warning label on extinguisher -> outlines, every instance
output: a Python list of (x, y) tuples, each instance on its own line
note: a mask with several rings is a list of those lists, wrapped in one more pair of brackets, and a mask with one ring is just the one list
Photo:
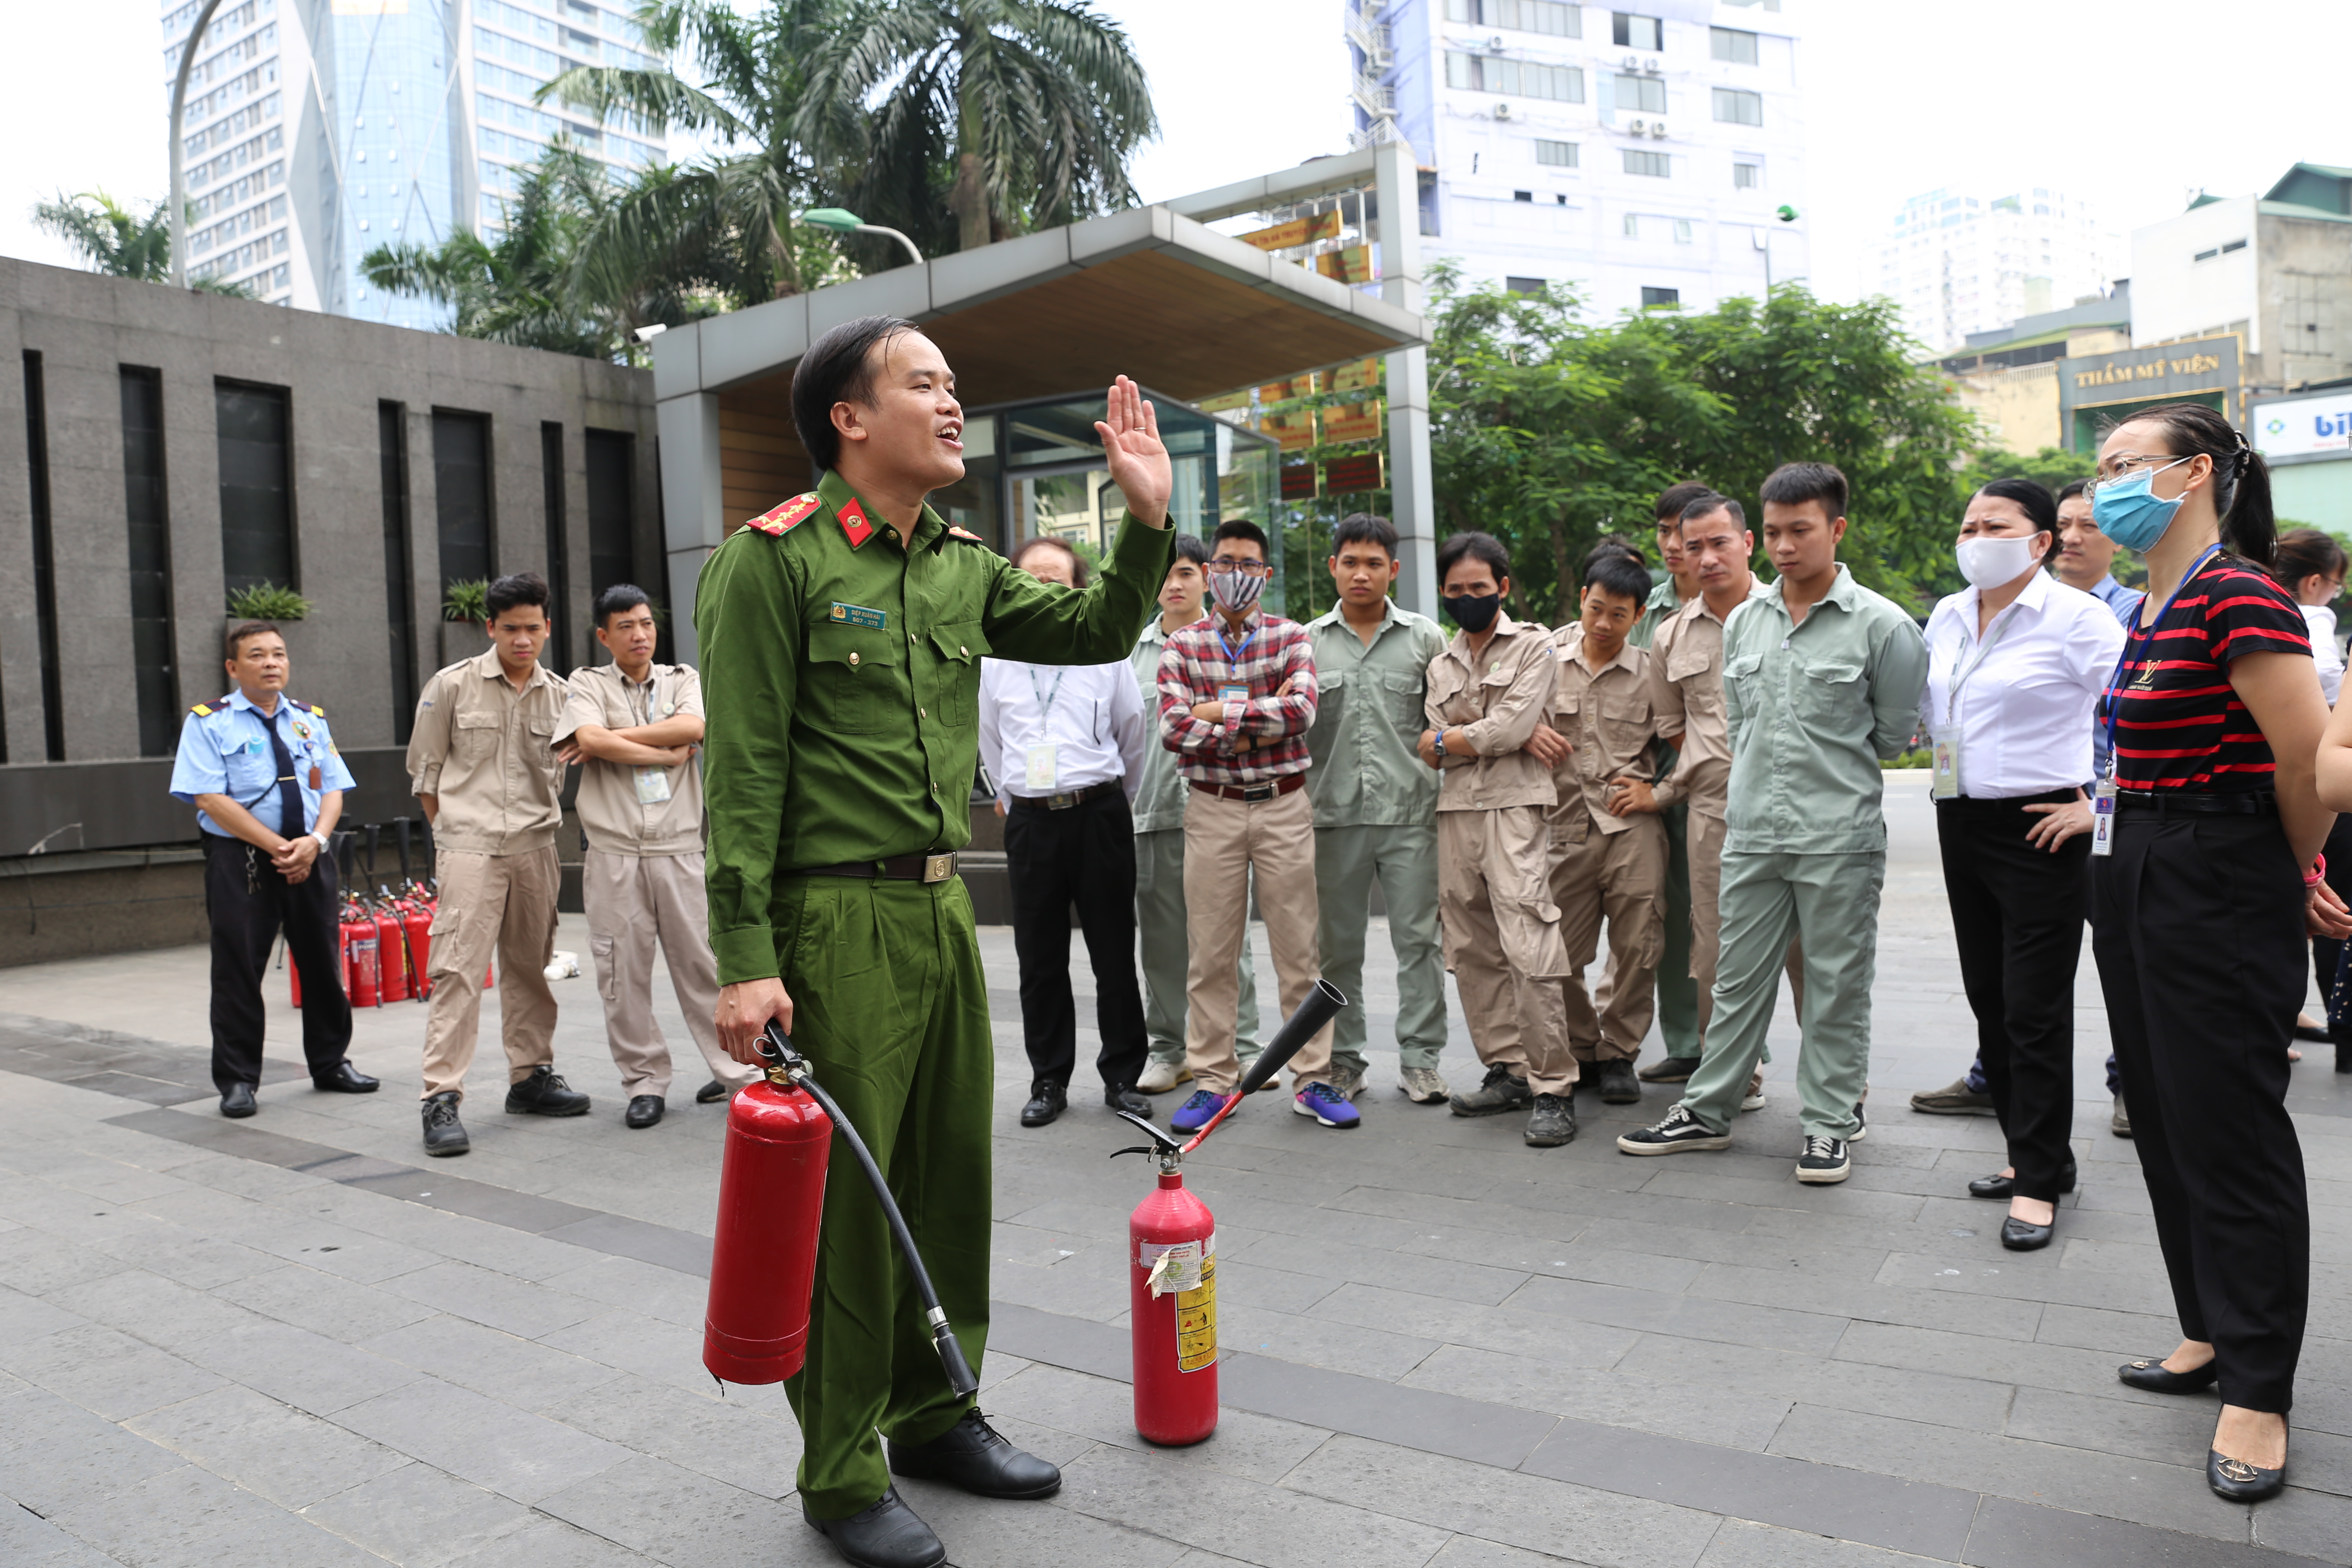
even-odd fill
[(1217, 1359), (1214, 1260), (1213, 1249), (1202, 1260), (1196, 1287), (1178, 1290), (1175, 1304), (1179, 1371), (1189, 1373), (1213, 1365)]

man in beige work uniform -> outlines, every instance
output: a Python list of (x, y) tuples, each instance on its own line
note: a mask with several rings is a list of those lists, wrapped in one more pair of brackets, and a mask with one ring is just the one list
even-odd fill
[(474, 1052), (484, 978), (496, 951), (503, 1039), (509, 1068), (507, 1111), (560, 1116), (584, 1115), (591, 1102), (551, 1070), (556, 1004), (543, 972), (552, 956), (560, 875), (555, 844), (563, 765), (551, 746), (566, 698), (566, 683), (537, 663), (550, 631), (548, 585), (536, 573), (497, 578), (488, 588), (489, 650), (436, 673), (420, 697), (406, 761), (413, 791), (435, 829), (439, 903), (425, 971), (432, 985), (423, 1063), (424, 1133), (428, 1155), (460, 1155), (471, 1146), (457, 1112)]
[(610, 1050), (622, 1077), (625, 1126), (643, 1130), (661, 1121), (673, 1074), (669, 1046), (653, 1015), (653, 963), (657, 942), (688, 1028), (714, 1076), (696, 1094), (698, 1104), (721, 1101), (757, 1075), (729, 1057), (718, 1042), (715, 1020), (719, 984), (706, 922), (701, 775), (694, 755), (705, 731), (699, 677), (693, 668), (654, 663), (657, 627), (647, 595), (631, 584), (604, 588), (595, 603), (597, 639), (614, 656), (612, 664), (579, 668), (569, 679), (569, 697), (554, 737), (560, 757), (583, 767), (575, 805), (588, 843), (583, 868), (583, 896)]
[(1507, 552), (1489, 533), (1467, 531), (1449, 536), (1436, 552), (1443, 607), (1461, 629), (1429, 668), (1422, 759), (1443, 772), (1437, 807), (1440, 908), (1447, 967), (1454, 972), (1475, 1048), (1487, 1070), (1479, 1089), (1449, 1096), (1455, 1115), (1476, 1116), (1528, 1109), (1525, 1142), (1538, 1148), (1564, 1144), (1575, 1135), (1570, 1096), (1578, 1070), (1566, 1041), (1561, 981), (1570, 971), (1557, 909), (1549, 897), (1549, 815), (1559, 796), (1548, 761), (1528, 748), (1551, 706), (1555, 661), (1549, 631), (1537, 624), (1512, 622), (1500, 609), (1509, 588)]
[[(1620, 774), (1654, 775), (1659, 750), (1650, 688), (1652, 655), (1628, 639), (1651, 589), (1647, 570), (1628, 557), (1604, 552), (1587, 563), (1580, 618), (1556, 633), (1557, 675), (1550, 722), (1573, 749), (1555, 768), (1559, 803), (1550, 820), (1550, 889), (1572, 973), (1562, 985), (1568, 1040), (1580, 1068), (1594, 1067), (1603, 1103), (1636, 1103), (1642, 1093), (1633, 1068), (1655, 1012), (1654, 973), (1663, 950), (1668, 843), (1660, 814), (1624, 811), (1611, 799)], [(1599, 1014), (1582, 976), (1595, 954), (1604, 912), (1609, 932), (1611, 986)]]

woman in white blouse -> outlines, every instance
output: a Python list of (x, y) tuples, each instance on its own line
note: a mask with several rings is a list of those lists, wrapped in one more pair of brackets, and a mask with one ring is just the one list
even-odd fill
[[(2297, 600), (2310, 633), (2313, 655), (2326, 700), (2332, 709), (2337, 704), (2347, 666), (2332, 604), (2343, 592), (2347, 565), (2347, 551), (2333, 536), (2315, 529), (2301, 528), (2281, 534), (2268, 574)], [(2352, 1031), (2347, 1031), (2346, 1010), (2352, 1005), (2342, 971), (2343, 942), (2316, 933), (2311, 937), (2315, 970), (2335, 1031), (2345, 1032), (2336, 1054), (2336, 1069), (2352, 1073)], [(2339, 895), (2352, 900), (2352, 816), (2339, 815), (2324, 850), (2327, 864), (2326, 879)], [(2330, 1028), (2299, 1014), (2294, 1032), (2298, 1039), (2325, 1042), (2336, 1037)], [(2301, 1060), (2301, 1052), (2290, 1049), (2290, 1059)]]
[(2073, 1004), (2087, 892), (2094, 709), (2124, 647), (2125, 632), (2105, 604), (2042, 572), (2056, 542), (2056, 503), (2046, 488), (2027, 479), (2001, 479), (1982, 488), (1967, 505), (1956, 551), (1969, 588), (1938, 602), (1927, 627), (1931, 668), (1921, 713), (1932, 747), (1938, 836), (1965, 990), (1978, 1024), (1980, 1060), (2011, 1154), (2007, 1170), (1969, 1183), (1971, 1195), (2010, 1201), (2000, 1239), (2013, 1251), (2044, 1247), (2053, 1236), (2055, 1200), (2075, 1185), (2069, 1140), (2073, 1113)]

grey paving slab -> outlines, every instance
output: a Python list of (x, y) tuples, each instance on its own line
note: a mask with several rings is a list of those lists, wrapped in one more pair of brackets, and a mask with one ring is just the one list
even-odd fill
[(541, 1411), (574, 1394), (626, 1376), (620, 1370), (463, 1318), (441, 1312), (359, 1342), (360, 1350), (527, 1410)]
[(1823, 1313), (1706, 1300), (1548, 1278), (1535, 1278), (1509, 1299), (1508, 1306), (1626, 1329), (1660, 1331), (1685, 1337), (1822, 1354), (1833, 1349), (1845, 1327), (1844, 1319)]
[(1934, 1559), (1737, 1520), (1725, 1521), (1699, 1560), (1699, 1568), (1931, 1568)]
[(2027, 1504), (2011, 1499), (1987, 1497), (1970, 1532), (1965, 1561), (1978, 1568), (2296, 1568), (2314, 1560), (2269, 1550), (2247, 1542), (2227, 1542), (2157, 1529), (2142, 1523)]
[(1444, 1345), (1402, 1380), (1403, 1385), (1613, 1426), (1627, 1426), (1700, 1442), (1760, 1452), (1778, 1428), (1792, 1402), (1787, 1398), (1711, 1390), (1705, 1399), (1692, 1399), (1676, 1386), (1617, 1371), (1558, 1366), (1540, 1358)]
[(1451, 1539), (1431, 1561), (1429, 1568), (1551, 1568), (1558, 1564), (1580, 1562), (1572, 1557), (1547, 1552), (1539, 1552), (1459, 1534)]
[[(2252, 1532), (2255, 1542), (2269, 1549), (2312, 1557), (2336, 1563), (2352, 1563), (2352, 1503), (2340, 1495), (2311, 1490), (2298, 1484), (2290, 1486), (2281, 1496), (2253, 1510)], [(2290, 1455), (2291, 1479), (2298, 1460)]]
[(1315, 1304), (1311, 1314), (1369, 1328), (1385, 1329), (1446, 1344), (1543, 1358), (1560, 1367), (1604, 1367), (1613, 1364), (1640, 1338), (1636, 1331), (1593, 1323), (1563, 1323), (1558, 1314), (1507, 1306), (1476, 1307), (1370, 1287), (1353, 1286), (1333, 1290)]
[(1344, 1322), (1321, 1315), (1288, 1313), (1224, 1300), (1221, 1291), (1218, 1329), (1221, 1347), (1392, 1383), (1423, 1361), (1440, 1346), (1436, 1340)]
[[(654, 1454), (737, 1489), (772, 1500), (791, 1496), (802, 1445), (799, 1431), (787, 1412), (687, 1391), (631, 1374), (624, 1374), (540, 1406), (541, 1413), (569, 1426), (614, 1442), (642, 1454)], [(993, 1390), (983, 1390), (992, 1415), (1002, 1403)]]
[(1231, 1406), (1221, 1411), (1215, 1432), (1204, 1442), (1184, 1448), (1158, 1448), (1147, 1443), (1135, 1433), (1132, 1389), (1129, 1384), (1057, 1367), (1034, 1364), (986, 1394), (985, 1404), (992, 1421), (1005, 1415), (1100, 1442), (1152, 1454), (1163, 1462), (1182, 1466), (1203, 1466), (1257, 1481), (1276, 1482), (1331, 1436), (1330, 1430)]
[(704, 1568), (762, 1568), (772, 1559), (774, 1540), (802, 1527), (795, 1506), (733, 1487), (660, 1459), (640, 1455), (628, 1458), (586, 1479), (539, 1500), (537, 1509), (655, 1561)]
[(117, 1560), (105, 1555), (56, 1524), (21, 1506), (10, 1506), (5, 1492), (0, 1492), (0, 1560), (16, 1568), (119, 1568)]
[(1990, 1431), (2001, 1430), (2014, 1394), (2011, 1384), (1994, 1380), (1990, 1367), (1982, 1377), (1956, 1376), (1658, 1335), (1645, 1335), (1614, 1365), (1621, 1372), (1664, 1384), (1704, 1391), (1701, 1405), (1727, 1395), (1743, 1395), (1893, 1415)]
[(212, 1293), (250, 1310), (341, 1342), (354, 1342), (435, 1315), (435, 1307), (380, 1288), (364, 1285), (303, 1266), (280, 1264), (268, 1271), (212, 1287)]
[(350, 1487), (407, 1464), (404, 1457), (337, 1426), (239, 1386), (233, 1385), (152, 1411), (123, 1423), (125, 1428), (239, 1486), (297, 1511)]
[(623, 1447), (437, 1379), (422, 1379), (336, 1414), (337, 1424), (465, 1479), (528, 1505), (611, 1468), (630, 1457)]
[(710, 1270), (711, 1242), (708, 1237), (620, 1215), (600, 1214), (547, 1229), (547, 1237), (707, 1279)]
[(104, 1498), (132, 1482), (183, 1468), (181, 1457), (135, 1436), (79, 1405), (43, 1389), (29, 1387), (0, 1399), (0, 1491), (38, 1516), (51, 1518)]
[(0, 1282), (16, 1291), (35, 1295), (116, 1273), (128, 1265), (110, 1253), (76, 1243), (37, 1226), (21, 1224), (0, 1235)]
[[(650, 1559), (604, 1538), (557, 1520), (541, 1518), (520, 1531), (495, 1538), (457, 1560), (467, 1568), (634, 1568)], [(776, 1560), (782, 1563), (814, 1565), (814, 1559), (784, 1555)]]
[(16, 1375), (114, 1421), (225, 1385), (221, 1376), (110, 1328), (84, 1322), (26, 1341), (0, 1344), (0, 1364)]
[(1082, 1514), (1269, 1568), (1423, 1568), (1449, 1532), (1373, 1510), (1336, 1502), (1290, 1488), (1258, 1483), (1198, 1468), (1178, 1471), (1155, 1465), (1150, 1457), (1100, 1445), (1066, 1468), (1058, 1505)]
[(388, 1284), (391, 1290), (434, 1308), (520, 1337), (535, 1339), (580, 1323), (598, 1314), (602, 1304), (470, 1264), (444, 1261), (402, 1276)]
[(383, 1559), (410, 1568), (446, 1568), (448, 1563), (468, 1560), (490, 1543), (530, 1529), (543, 1519), (525, 1506), (423, 1463), (411, 1462), (378, 1477), (346, 1488), (304, 1510), (306, 1518)]
[(125, 1484), (108, 1495), (56, 1516), (60, 1526), (130, 1568), (372, 1568), (379, 1561), (315, 1524), (195, 1466), (184, 1466)]

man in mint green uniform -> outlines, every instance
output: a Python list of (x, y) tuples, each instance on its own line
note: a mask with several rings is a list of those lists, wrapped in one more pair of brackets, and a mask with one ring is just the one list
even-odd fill
[(1798, 1080), (1804, 1138), (1796, 1173), (1804, 1184), (1842, 1183), (1851, 1172), (1849, 1143), (1864, 1132), (1876, 930), (1886, 855), (1880, 759), (1898, 755), (1915, 729), (1928, 662), (1920, 629), (1897, 605), (1861, 586), (1834, 555), (1845, 529), (1846, 479), (1830, 465), (1795, 462), (1774, 471), (1762, 487), (1765, 545), (1780, 575), (1762, 594), (1735, 607), (1723, 631), (1724, 679), (1731, 754), (1719, 904), (1720, 952), (1704, 1055), (1679, 1103), (1659, 1124), (1619, 1138), (1621, 1152), (1643, 1156), (1727, 1148), (1771, 1018), (1779, 973), (1792, 938), (1802, 939), (1805, 999)]
[(1399, 570), (1396, 532), (1386, 518), (1354, 513), (1337, 523), (1328, 563), (1339, 599), (1331, 610), (1307, 624), (1319, 692), (1317, 718), (1307, 737), (1313, 762), (1306, 779), (1314, 812), (1319, 954), (1325, 977), (1350, 999), (1335, 1022), (1331, 1065), (1334, 1087), (1352, 1099), (1364, 1084), (1368, 1035), (1362, 981), (1371, 886), (1378, 879), (1389, 923), (1399, 994), (1395, 1026), (1402, 1091), (1418, 1103), (1444, 1104), (1450, 1090), (1436, 1070), (1447, 1031), (1440, 928), (1435, 811), (1441, 775), (1418, 758), (1429, 666), (1446, 647), (1447, 637), (1432, 620), (1397, 606), (1388, 591)]
[[(870, 317), (828, 331), (803, 357), (793, 385), (795, 426), (823, 482), (729, 537), (701, 572), (695, 615), (707, 692), (708, 887), (722, 1046), (747, 1064), (769, 1019), (782, 1022), (884, 1168), (961, 1341), (977, 1366), (988, 1327), (992, 1051), (987, 996), (970, 900), (953, 863), (969, 837), (981, 658), (1090, 665), (1125, 658), (1167, 569), (1169, 463), (1150, 406), (1122, 376), (1097, 432), (1129, 508), (1100, 578), (1082, 593), (1031, 578), (922, 504), (925, 495), (961, 477), (962, 413), (940, 350), (906, 322)], [(804, 1367), (785, 1387), (805, 1440), (797, 1479), (803, 1514), (853, 1563), (916, 1568), (944, 1560), (938, 1540), (895, 1493), (889, 1472), (941, 1479), (984, 1497), (1040, 1498), (1059, 1489), (1058, 1469), (1012, 1447), (947, 1386), (918, 1301), (874, 1196), (838, 1147), (825, 1194)]]

